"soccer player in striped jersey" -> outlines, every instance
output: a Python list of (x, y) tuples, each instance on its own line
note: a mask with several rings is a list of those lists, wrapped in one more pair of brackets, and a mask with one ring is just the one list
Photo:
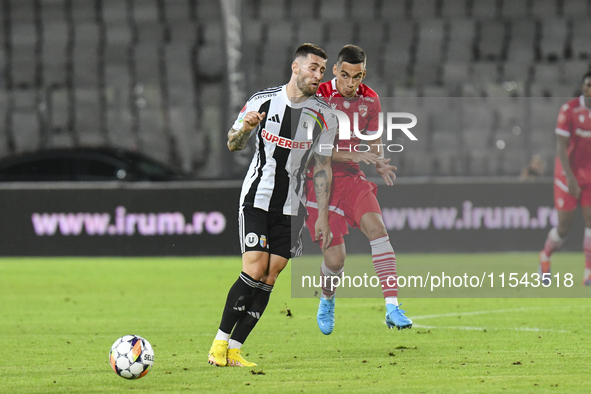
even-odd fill
[(543, 249), (540, 253), (540, 263), (539, 270), (543, 283), (547, 285), (551, 283), (551, 277), (550, 260), (553, 252), (562, 245), (566, 236), (572, 225), (576, 206), (581, 205), (586, 228), (585, 227), (583, 246), (585, 258), (584, 285), (591, 286), (591, 72), (587, 72), (582, 79), (582, 95), (564, 104), (560, 109), (555, 130), (557, 137), (557, 155), (555, 163), (554, 182), (554, 201), (558, 214), (558, 226), (551, 229), (548, 235)]
[[(389, 164), (390, 159), (383, 159), (383, 149), (379, 149), (381, 138), (365, 141), (370, 148), (367, 152), (357, 148), (362, 141), (354, 135), (351, 129), (351, 139), (336, 140), (332, 158), (333, 181), (329, 205), (329, 223), (334, 236), (331, 246), (324, 251), (324, 259), (320, 269), (323, 285), (317, 317), (317, 322), (321, 332), (328, 336), (333, 330), (334, 326), (335, 291), (330, 276), (342, 276), (346, 254), (343, 235), (348, 234), (348, 226), (357, 227), (367, 236), (371, 246), (373, 264), (381, 284), (386, 304), (386, 323), (389, 328), (397, 327), (398, 329), (411, 328), (413, 323), (398, 306), (398, 289), (396, 281), (396, 257), (383, 221), (379, 204), (376, 198), (377, 185), (365, 179), (365, 175), (359, 167), (359, 163), (373, 164), (388, 186), (393, 185), (395, 167)], [(360, 47), (353, 45), (346, 45), (341, 50), (333, 69), (335, 78), (320, 85), (318, 92), (331, 107), (344, 112), (348, 115), (351, 127), (355, 124), (354, 113), (358, 114), (358, 129), (365, 135), (376, 134), (379, 128), (378, 118), (381, 108), (379, 97), (374, 91), (362, 82), (366, 74), (366, 55)], [(308, 192), (307, 204), (309, 213), (306, 225), (313, 229), (317, 214), (314, 192)]]
[(228, 146), (231, 151), (244, 149), (250, 136), (255, 135), (255, 152), (242, 187), (239, 212), (239, 226), (242, 255), (242, 272), (228, 293), (219, 329), (209, 352), (209, 364), (220, 366), (256, 366), (241, 356), (240, 349), (266, 308), (275, 281), (290, 259), (301, 252), (300, 235), (305, 215), (305, 175), (309, 162), (314, 158), (315, 164), (313, 173), (316, 198), (318, 202), (320, 218), (316, 224), (315, 234), (324, 240), (325, 248), (331, 244), (332, 236), (328, 222), (328, 202), (332, 177), (331, 166), (331, 150), (320, 150), (320, 144), (331, 144), (336, 136), (337, 121), (334, 115), (323, 116), (322, 112), (331, 108), (315, 94), (324, 74), (327, 56), (321, 48), (312, 44), (303, 44), (295, 51), (291, 79), (287, 84), (255, 93), (247, 102), (228, 134)]

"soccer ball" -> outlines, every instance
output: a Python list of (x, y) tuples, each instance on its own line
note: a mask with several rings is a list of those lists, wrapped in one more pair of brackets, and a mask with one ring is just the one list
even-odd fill
[(150, 343), (144, 338), (134, 335), (126, 335), (116, 340), (112, 346), (109, 355), (110, 363), (114, 371), (120, 376), (127, 379), (137, 379), (146, 375), (152, 367), (154, 360), (154, 352)]

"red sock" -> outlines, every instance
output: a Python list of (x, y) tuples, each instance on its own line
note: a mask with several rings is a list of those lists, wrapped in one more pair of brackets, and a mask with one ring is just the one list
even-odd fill
[(544, 247), (542, 251), (546, 256), (549, 259), (554, 251), (559, 248), (563, 244), (564, 240), (559, 235), (556, 226), (549, 231)]
[(583, 248), (585, 257), (585, 266), (586, 270), (591, 270), (591, 228), (585, 228)]
[(336, 292), (336, 288), (337, 287), (333, 288), (333, 284), (337, 284), (336, 279), (333, 283), (332, 278), (333, 277), (337, 276), (342, 278), (342, 275), (344, 267), (335, 272), (330, 269), (326, 266), (324, 260), (321, 266), (320, 272), (322, 283), (322, 291), (324, 298), (333, 298)]
[(374, 269), (378, 276), (383, 290), (384, 297), (397, 297), (398, 293), (397, 277), (396, 268), (396, 260), (394, 251), (389, 241), (389, 236), (385, 236), (370, 241)]

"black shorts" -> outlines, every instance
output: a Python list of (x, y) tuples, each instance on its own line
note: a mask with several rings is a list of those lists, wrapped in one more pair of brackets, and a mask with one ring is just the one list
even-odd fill
[(301, 215), (295, 216), (285, 215), (281, 212), (268, 212), (261, 209), (250, 206), (242, 206), (239, 211), (239, 234), (242, 254), (249, 251), (261, 251), (281, 256), (288, 259), (297, 256), (301, 255), (302, 248), (301, 243), (301, 234), (305, 218)]

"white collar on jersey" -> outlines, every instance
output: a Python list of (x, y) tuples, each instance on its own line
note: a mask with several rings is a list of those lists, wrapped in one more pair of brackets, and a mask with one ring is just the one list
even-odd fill
[(292, 102), (290, 97), (288, 97), (286, 89), (287, 88), (287, 84), (286, 84), (282, 86), (282, 90), (281, 91), (287, 104), (290, 108), (299, 109), (307, 106), (310, 104), (308, 104), (311, 99), (315, 96), (310, 96), (306, 101), (296, 103)]

